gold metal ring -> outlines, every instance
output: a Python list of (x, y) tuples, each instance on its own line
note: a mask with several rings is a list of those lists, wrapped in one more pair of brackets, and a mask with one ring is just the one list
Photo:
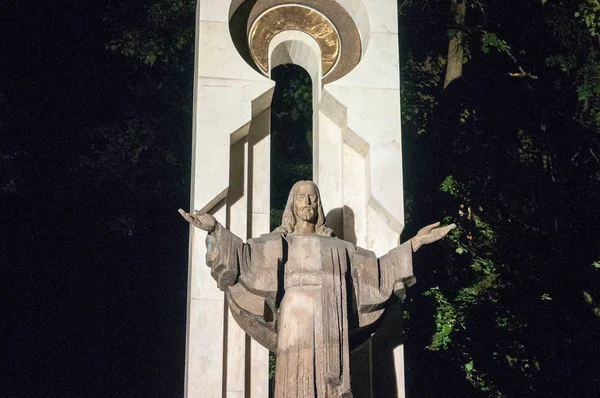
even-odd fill
[(313, 37), (320, 46), (323, 76), (327, 76), (335, 66), (340, 54), (340, 38), (336, 29), (330, 20), (319, 12), (307, 6), (290, 4), (277, 6), (267, 10), (254, 21), (250, 29), (248, 37), (251, 54), (253, 59), (264, 74), (269, 75), (268, 50), (269, 44), (273, 37), (279, 33), (290, 30), (299, 30)]

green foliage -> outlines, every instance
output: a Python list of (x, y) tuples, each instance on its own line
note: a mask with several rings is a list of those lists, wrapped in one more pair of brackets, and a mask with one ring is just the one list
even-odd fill
[(457, 197), (459, 193), (459, 189), (463, 188), (459, 186), (452, 175), (448, 175), (444, 180), (440, 186), (440, 191), (447, 193), (451, 195), (456, 198)]
[[(407, 344), (407, 368), (430, 369), (427, 375), (408, 373), (410, 395), (444, 396), (443, 388), (422, 387), (432, 375), (451, 374), (446, 381), (453, 384), (455, 395), (510, 396), (595, 396), (592, 387), (570, 385), (564, 369), (593, 385), (597, 372), (573, 357), (590, 359), (589, 346), (600, 350), (597, 325), (599, 276), (598, 241), (591, 238), (600, 219), (600, 163), (599, 158), (600, 65), (598, 36), (591, 30), (597, 27), (597, 2), (567, 1), (536, 2), (513, 2), (469, 7), (464, 29), (470, 43), (480, 40), (481, 46), (469, 46), (469, 61), (462, 76), (444, 90), (439, 83), (444, 74), (447, 42), (440, 44), (430, 37), (442, 37), (447, 25), (448, 12), (441, 3), (404, 4), (402, 19), (402, 110), (408, 226), (425, 224), (435, 218), (458, 224), (435, 254), (423, 253), (430, 267), (421, 273), (416, 289), (427, 298), (409, 301), (408, 339), (419, 348)], [(462, 375), (468, 386), (456, 385), (456, 375)], [(567, 17), (579, 10), (577, 18)], [(419, 347), (428, 349), (426, 356)]]
[(575, 18), (577, 18), (587, 28), (588, 32), (591, 37), (598, 37), (598, 30), (600, 27), (600, 4), (595, 0), (583, 0), (579, 5), (578, 10), (574, 14)]
[(497, 390), (491, 381), (489, 375), (482, 373), (476, 368), (474, 366), (474, 361), (472, 360), (464, 365), (465, 377), (476, 389), (487, 394), (485, 395), (489, 397), (500, 398), (505, 397), (506, 395)]
[(439, 287), (432, 287), (423, 294), (426, 296), (432, 296), (436, 303), (437, 312), (435, 316), (436, 322), (436, 333), (433, 335), (431, 343), (427, 348), (434, 350), (447, 349), (451, 341), (451, 333), (459, 329), (464, 329), (464, 315), (460, 312), (457, 309), (440, 290)]
[[(595, 62), (589, 62), (584, 65), (580, 72), (582, 79), (577, 88), (578, 99), (581, 101), (588, 101), (600, 95), (600, 65)], [(589, 57), (595, 60), (598, 55), (596, 52), (592, 51)]]
[(573, 54), (551, 54), (546, 59), (546, 65), (553, 67), (559, 67), (562, 72), (569, 73), (577, 67), (577, 57)]
[(507, 42), (498, 38), (496, 34), (491, 32), (485, 31), (481, 31), (481, 51), (484, 53), (488, 53), (492, 47), (493, 48), (500, 52), (505, 54), (512, 58), (513, 56), (511, 52), (511, 49)]
[(88, 153), (80, 155), (80, 162), (77, 168), (77, 172), (89, 175), (98, 187), (109, 181), (113, 181), (135, 191), (143, 192), (151, 198), (157, 198), (165, 193), (166, 186), (143, 185), (149, 181), (151, 175), (164, 174), (180, 164), (172, 148), (160, 143), (157, 132), (143, 122), (136, 120), (129, 120), (126, 125), (113, 128), (101, 128), (92, 132), (90, 136), (90, 147)]
[[(432, 287), (423, 294), (435, 298), (437, 312), (436, 317), (436, 331), (428, 348), (432, 350), (447, 349), (453, 333), (466, 328), (465, 320), (466, 315), (472, 307), (486, 300), (496, 302), (493, 297), (501, 287), (498, 281), (498, 274), (490, 252), (480, 250), (485, 246), (489, 248), (495, 240), (494, 233), (487, 224), (469, 209), (466, 213), (461, 210), (459, 214), (468, 220), (459, 222), (458, 227), (452, 231), (447, 238), (455, 249), (455, 253), (469, 257), (470, 261), (470, 268), (477, 277), (472, 284), (460, 288), (452, 299), (440, 291), (440, 286)], [(487, 254), (482, 257), (481, 252)], [(449, 180), (448, 176), (445, 181)]]
[(278, 118), (288, 118), (295, 122), (297, 121), (305, 115), (312, 113), (312, 82), (308, 73), (302, 73), (295, 79), (289, 79), (289, 86), (282, 92), (282, 102), (281, 109), (276, 116)]
[[(550, 66), (555, 66), (566, 73), (576, 91), (579, 100), (582, 106), (576, 121), (587, 127), (599, 128), (600, 124), (599, 106), (600, 102), (600, 70), (598, 66), (600, 62), (599, 43), (600, 6), (596, 0), (582, 0), (575, 2), (556, 2), (549, 5), (547, 22), (552, 28), (557, 39), (555, 47), (549, 50), (546, 56), (546, 63)], [(564, 18), (565, 13), (569, 13), (576, 18)]]
[(523, 130), (519, 130), (518, 135), (520, 139), (520, 147), (518, 148), (519, 154), (519, 159), (522, 164), (532, 163), (538, 158), (539, 150), (535, 149), (532, 138), (526, 134)]
[(597, 317), (600, 318), (600, 304), (597, 303), (594, 299), (591, 294), (586, 291), (583, 291), (582, 293), (585, 303), (589, 305), (591, 309), (593, 314)]
[(401, 80), (402, 90), (401, 103), (402, 101), (402, 120), (404, 124), (409, 124), (415, 127), (419, 134), (426, 132), (426, 122), (433, 115), (438, 103), (438, 92), (445, 61), (445, 58), (441, 57), (426, 57), (423, 61), (419, 62), (413, 57), (409, 57), (403, 67), (403, 75), (407, 77)]
[[(185, 64), (183, 57), (190, 56), (189, 48), (194, 44), (195, 14), (196, 2), (192, 0), (158, 0), (149, 5), (142, 5), (137, 11), (146, 17), (137, 27), (125, 29), (118, 38), (113, 39), (106, 47), (108, 50), (120, 52), (124, 56), (137, 58), (147, 65), (152, 66), (158, 62), (176, 67)], [(124, 7), (135, 7), (135, 3), (131, 5), (124, 6), (115, 10), (106, 17), (107, 20), (119, 19)]]

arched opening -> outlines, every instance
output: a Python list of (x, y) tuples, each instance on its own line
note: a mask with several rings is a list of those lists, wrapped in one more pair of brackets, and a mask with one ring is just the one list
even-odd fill
[(271, 230), (280, 225), (283, 211), (289, 191), (294, 183), (299, 180), (312, 180), (313, 174), (312, 136), (313, 132), (313, 86), (311, 78), (308, 72), (300, 66), (292, 64), (282, 64), (272, 69), (271, 77), (276, 83), (271, 106), (271, 187)]

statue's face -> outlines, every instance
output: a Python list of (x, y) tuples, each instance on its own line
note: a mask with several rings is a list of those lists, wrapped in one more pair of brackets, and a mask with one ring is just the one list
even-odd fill
[(296, 187), (294, 199), (294, 216), (310, 223), (316, 224), (318, 216), (318, 202), (319, 198), (315, 186), (309, 183), (302, 183)]

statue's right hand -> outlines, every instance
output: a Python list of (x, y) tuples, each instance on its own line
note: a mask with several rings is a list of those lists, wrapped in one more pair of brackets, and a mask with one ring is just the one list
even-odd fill
[(214, 216), (208, 213), (202, 213), (198, 211), (194, 211), (194, 213), (186, 213), (183, 209), (179, 209), (178, 211), (184, 219), (194, 226), (209, 233), (213, 232), (215, 230), (217, 222)]

